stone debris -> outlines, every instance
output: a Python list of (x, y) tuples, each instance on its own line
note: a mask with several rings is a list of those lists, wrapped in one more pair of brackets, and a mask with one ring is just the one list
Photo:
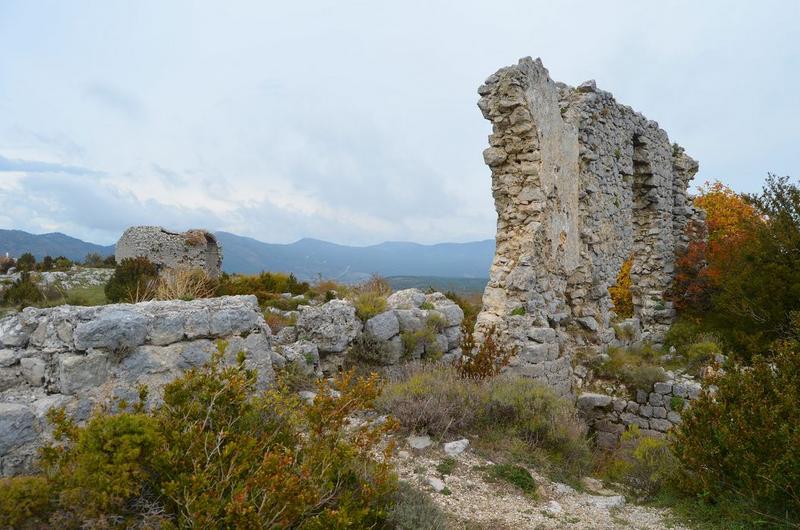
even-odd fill
[(421, 436), (408, 436), (407, 440), (410, 447), (417, 450), (423, 450), (431, 446), (433, 443), (430, 437), (426, 435)]
[(435, 477), (428, 477), (427, 480), (428, 485), (436, 492), (439, 493), (445, 489), (446, 485), (442, 480)]
[(451, 457), (457, 456), (464, 452), (469, 446), (470, 443), (468, 439), (462, 439), (455, 441), (446, 443), (443, 445), (443, 449), (446, 454)]
[(483, 156), (492, 173), (492, 190), (498, 217), (495, 255), (476, 328), (484, 335), (494, 330), (502, 344), (517, 351), (509, 369), (548, 385), (561, 395), (570, 395), (573, 387), (571, 352), (578, 347), (590, 347), (600, 351), (616, 339), (610, 291), (624, 262), (633, 256), (631, 279), (636, 326), (631, 332), (639, 339), (657, 342), (675, 317), (672, 303), (665, 295), (674, 275), (676, 254), (686, 248), (692, 237), (705, 237), (704, 212), (693, 207), (686, 190), (699, 165), (671, 142), (664, 130), (589, 81), (575, 88), (553, 81), (541, 61), (527, 57), (492, 74), (480, 88), (478, 107), (494, 128)]

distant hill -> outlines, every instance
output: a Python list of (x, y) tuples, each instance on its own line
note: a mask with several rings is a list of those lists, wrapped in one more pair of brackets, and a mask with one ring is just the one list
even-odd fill
[(222, 245), (224, 254), (223, 269), (229, 272), (253, 273), (264, 270), (292, 272), (301, 279), (312, 280), (320, 276), (345, 282), (353, 282), (368, 278), (372, 273), (384, 276), (424, 276), (470, 278), (487, 278), (495, 247), (494, 240), (463, 243), (446, 243), (430, 245), (402, 242), (389, 242), (363, 247), (346, 246), (313, 239), (305, 239), (289, 244), (270, 244), (224, 232), (217, 232), (216, 236)]
[[(436, 279), (418, 279), (419, 285), (433, 282), (443, 286), (446, 279), (477, 279), (479, 284), (487, 278), (495, 247), (494, 240), (460, 243), (447, 243), (428, 245), (404, 242), (389, 242), (363, 247), (346, 246), (313, 239), (305, 239), (289, 244), (271, 244), (225, 232), (217, 232), (216, 235), (223, 249), (223, 269), (230, 273), (256, 273), (264, 270), (293, 273), (302, 280), (314, 280), (320, 277), (346, 282), (357, 282), (372, 275), (412, 277), (422, 276)], [(100, 246), (58, 233), (36, 235), (16, 230), (0, 230), (0, 254), (7, 252), (16, 257), (25, 252), (31, 252), (39, 259), (46, 255), (56, 256), (63, 255), (74, 260), (82, 260), (90, 251), (105, 255), (113, 254), (114, 246)], [(417, 280), (398, 280), (402, 282), (413, 283)]]
[(18, 230), (8, 230), (0, 229), (0, 255), (4, 256), (7, 252), (13, 257), (17, 257), (26, 252), (30, 252), (39, 260), (48, 255), (53, 257), (64, 256), (74, 261), (82, 261), (90, 253), (98, 253), (104, 256), (112, 255), (114, 251), (114, 245), (104, 246), (86, 242), (60, 233), (41, 234), (37, 235)]

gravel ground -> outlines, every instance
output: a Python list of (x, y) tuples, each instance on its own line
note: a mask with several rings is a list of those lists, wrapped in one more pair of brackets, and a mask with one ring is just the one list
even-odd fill
[[(435, 445), (420, 451), (405, 446), (399, 453), (397, 463), (399, 476), (422, 489), (430, 491), (434, 500), (448, 515), (463, 522), (464, 528), (493, 530), (514, 529), (640, 529), (644, 530), (681, 529), (685, 527), (667, 524), (665, 520), (666, 511), (629, 503), (617, 492), (595, 488), (593, 493), (578, 491), (564, 484), (555, 483), (529, 469), (539, 486), (536, 500), (513, 486), (487, 480), (484, 468), (493, 463), (479, 457), (469, 450), (455, 457), (458, 463), (449, 475), (441, 475), (436, 467), (447, 455)], [(443, 486), (434, 479), (442, 480), (446, 489), (436, 493), (430, 482)]]

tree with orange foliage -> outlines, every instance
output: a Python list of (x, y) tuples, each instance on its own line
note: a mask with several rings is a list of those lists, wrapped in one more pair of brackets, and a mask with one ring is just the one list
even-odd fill
[[(694, 205), (705, 210), (708, 233), (708, 241), (697, 240), (691, 241), (685, 253), (677, 258), (675, 282), (672, 291), (672, 297), (678, 310), (698, 314), (710, 310), (712, 293), (719, 286), (726, 271), (729, 270), (739, 251), (752, 236), (754, 228), (762, 218), (758, 211), (747, 197), (737, 193), (719, 181), (704, 183), (694, 201)], [(697, 227), (690, 225), (686, 230), (697, 232)]]

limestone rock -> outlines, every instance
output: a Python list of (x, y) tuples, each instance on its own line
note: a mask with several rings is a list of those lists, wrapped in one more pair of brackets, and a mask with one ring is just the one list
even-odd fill
[(316, 307), (309, 307), (301, 312), (297, 322), (297, 326), (299, 334), (317, 345), (320, 352), (327, 353), (334, 353), (343, 352), (361, 331), (362, 325), (356, 314), (355, 306), (341, 300), (331, 300), (323, 305)]
[(394, 311), (390, 310), (379, 314), (369, 319), (365, 324), (365, 332), (377, 339), (381, 341), (388, 341), (400, 332), (400, 325), (397, 317)]
[(464, 452), (468, 448), (470, 444), (468, 439), (461, 439), (456, 441), (445, 443), (443, 446), (443, 450), (447, 455), (452, 457), (457, 456)]

